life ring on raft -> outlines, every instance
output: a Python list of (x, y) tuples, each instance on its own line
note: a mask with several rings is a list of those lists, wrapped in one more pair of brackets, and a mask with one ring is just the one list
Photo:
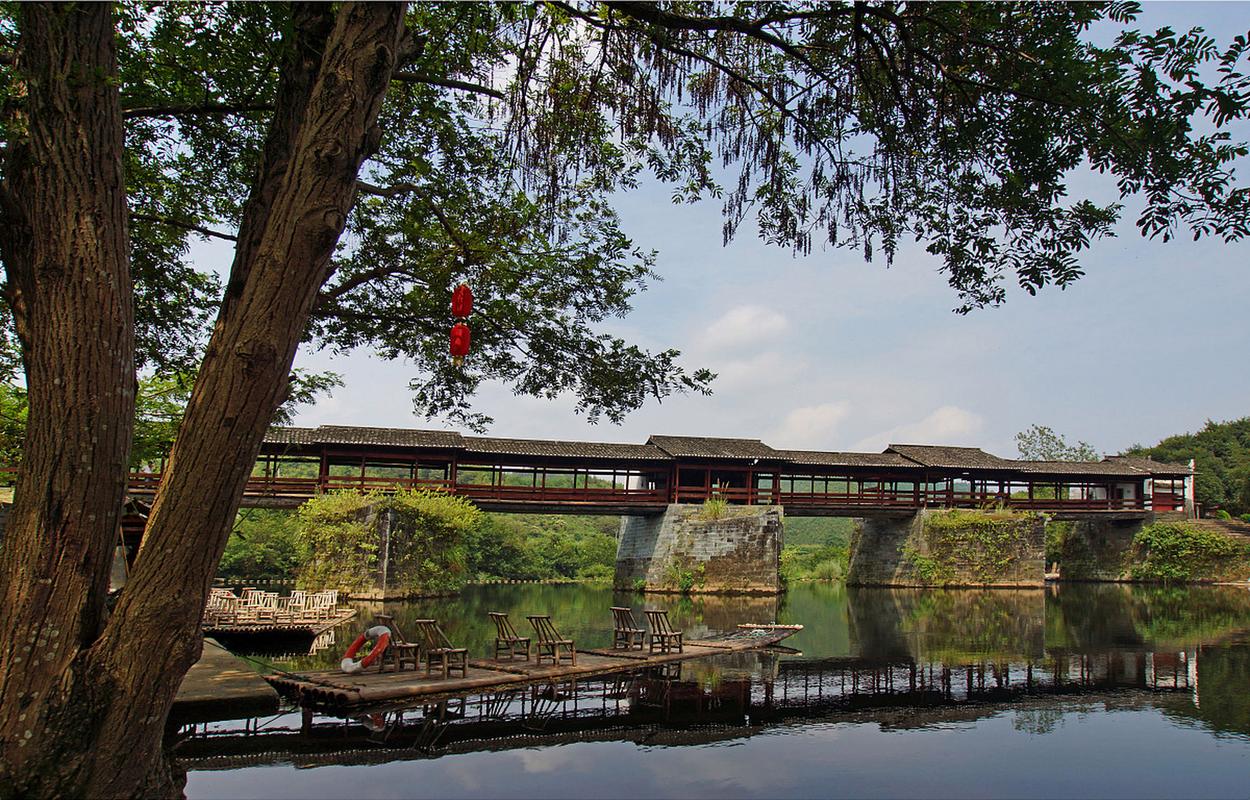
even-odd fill
[[(372, 665), (382, 654), (386, 649), (389, 643), (390, 635), (389, 629), (383, 625), (378, 625), (370, 628), (356, 638), (346, 651), (341, 662), (341, 670), (345, 673), (353, 673), (358, 672)], [(366, 641), (375, 642), (368, 655), (358, 662), (354, 658)]]

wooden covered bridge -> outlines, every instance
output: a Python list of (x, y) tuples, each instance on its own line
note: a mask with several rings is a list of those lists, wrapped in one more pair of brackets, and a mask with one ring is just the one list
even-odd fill
[[(759, 440), (656, 435), (643, 444), (554, 441), (471, 436), (445, 431), (323, 425), (316, 428), (284, 427), (271, 429), (245, 492), (244, 505), (258, 507), (294, 506), (321, 492), (434, 488), (466, 497), (485, 510), (626, 515), (655, 515), (674, 503), (700, 503), (716, 496), (734, 504), (781, 505), (790, 516), (861, 516), (936, 508), (1004, 506), (1057, 513), (1096, 514), (1137, 514), (1186, 510), (1186, 498), (1192, 498), (1192, 467), (1126, 457), (1110, 457), (1098, 462), (1051, 462), (1002, 459), (977, 448), (894, 444), (879, 454), (775, 449)], [(157, 471), (132, 474), (129, 492), (137, 500), (154, 494), (162, 475)]]

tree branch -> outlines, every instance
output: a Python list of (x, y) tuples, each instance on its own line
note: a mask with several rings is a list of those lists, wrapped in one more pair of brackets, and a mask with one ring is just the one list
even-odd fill
[(237, 242), (236, 236), (211, 229), (192, 223), (162, 216), (132, 212), (129, 217), (133, 220), (142, 221), (174, 227), (195, 232), (208, 237)]
[(329, 303), (342, 297), (357, 288), (371, 281), (397, 274), (403, 274), (413, 279), (414, 283), (422, 283), (410, 268), (385, 264), (356, 274), (337, 285), (319, 292), (316, 305), (319, 310)]
[(195, 105), (185, 105), (175, 104), (131, 107), (123, 110), (123, 117), (128, 118), (193, 116), (200, 115), (235, 115), (273, 111), (273, 104), (234, 104), (206, 103)]
[(357, 184), (357, 190), (367, 194), (387, 198), (406, 193), (417, 194), (429, 203), (430, 210), (434, 215), (447, 235), (459, 248), (463, 255), (466, 267), (470, 262), (472, 257), (472, 249), (456, 229), (440, 207), (426, 191), (416, 184), (401, 182), (388, 187), (380, 187), (358, 179)]
[(490, 96), (500, 100), (505, 99), (504, 93), (498, 90), (478, 84), (454, 79), (437, 77), (420, 73), (398, 72), (392, 76), (392, 80), (405, 83), (431, 85)]

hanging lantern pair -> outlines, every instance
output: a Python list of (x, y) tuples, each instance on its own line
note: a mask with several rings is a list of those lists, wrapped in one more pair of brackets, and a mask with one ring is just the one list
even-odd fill
[[(457, 322), (452, 327), (450, 333), (450, 352), (453, 358), (453, 364), (458, 367), (470, 350), (471, 334), (468, 325), (463, 322)], [(452, 293), (452, 299), (451, 308), (453, 316), (463, 319), (468, 317), (472, 309), (473, 296), (469, 287), (464, 284), (459, 284)]]

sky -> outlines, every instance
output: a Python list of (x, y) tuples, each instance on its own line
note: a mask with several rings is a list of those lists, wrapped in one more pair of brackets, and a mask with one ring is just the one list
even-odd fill
[[(568, 397), (551, 400), (516, 397), (506, 385), (488, 384), (477, 396), (475, 409), (494, 418), (488, 434), (507, 437), (642, 442), (653, 433), (755, 438), (778, 448), (879, 451), (892, 442), (978, 446), (1003, 457), (1015, 457), (1014, 434), (1038, 423), (1109, 454), (1218, 421), (1250, 415), (1250, 242), (1145, 240), (1131, 223), (1142, 204), (1129, 198), (1117, 237), (1097, 243), (1080, 258), (1087, 275), (1064, 291), (1048, 288), (1035, 297), (1013, 290), (1004, 306), (960, 316), (951, 311), (960, 303), (931, 258), (918, 247), (903, 247), (891, 268), (847, 250), (817, 248), (806, 258), (763, 244), (745, 224), (732, 244), (722, 248), (720, 202), (673, 206), (663, 185), (648, 184), (617, 199), (624, 229), (640, 246), (657, 249), (660, 280), (635, 299), (633, 312), (603, 329), (650, 349), (678, 348), (687, 371), (706, 366), (719, 374), (710, 397), (696, 395), (654, 400), (628, 416), (622, 425), (588, 423)], [(298, 414), (297, 425), (337, 424), (440, 429), (449, 425), (414, 415), (408, 386), (413, 366), (360, 350), (343, 357), (301, 350), (296, 366), (340, 372), (347, 385)], [(1202, 25), (1220, 41), (1250, 30), (1250, 3), (1145, 3), (1142, 27)], [(222, 271), (229, 266), (230, 250), (207, 242), (192, 250), (201, 265)], [(1071, 189), (1105, 197), (1106, 182), (1078, 175)]]

